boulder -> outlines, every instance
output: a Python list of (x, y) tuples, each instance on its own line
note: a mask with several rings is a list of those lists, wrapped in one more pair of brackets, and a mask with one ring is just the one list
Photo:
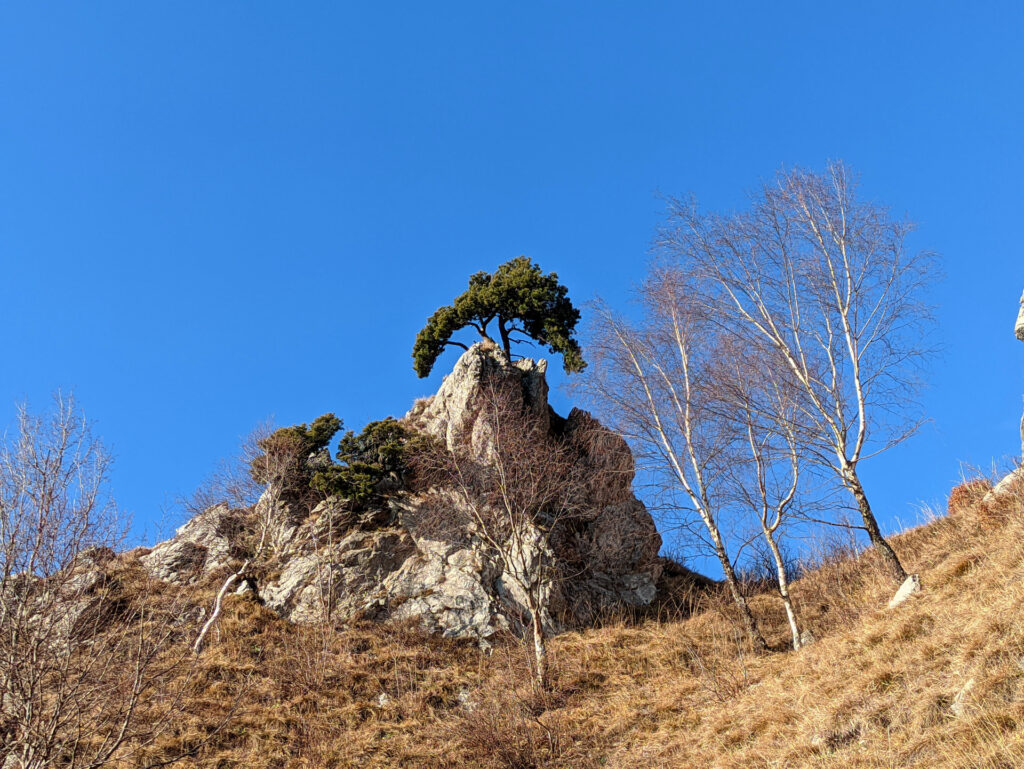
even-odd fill
[(1021, 495), (1024, 491), (1024, 466), (1017, 468), (1006, 475), (989, 491), (985, 495), (982, 500), (984, 504), (989, 504), (1000, 500), (1010, 495)]
[(889, 603), (888, 608), (892, 609), (906, 602), (911, 596), (920, 592), (922, 588), (920, 578), (916, 573), (908, 576)]

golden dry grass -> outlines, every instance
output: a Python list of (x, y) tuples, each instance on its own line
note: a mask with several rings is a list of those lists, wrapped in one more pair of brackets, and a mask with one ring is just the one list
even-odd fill
[[(218, 634), (198, 665), (203, 695), (146, 756), (169, 755), (188, 745), (201, 746), (185, 767), (572, 767), (718, 767), (940, 767), (1007, 769), (1024, 765), (1024, 502), (1017, 498), (984, 508), (971, 488), (953, 495), (950, 515), (896, 537), (894, 543), (909, 570), (920, 573), (925, 590), (894, 610), (885, 607), (895, 589), (871, 556), (831, 560), (795, 583), (793, 590), (803, 620), (820, 640), (802, 651), (756, 656), (739, 637), (726, 603), (711, 594), (697, 614), (679, 622), (618, 623), (561, 636), (553, 641), (553, 691), (539, 696), (530, 690), (521, 652), (514, 643), (500, 644), (489, 657), (467, 643), (427, 637), (413, 626), (361, 625), (338, 631), (290, 626), (249, 600), (231, 598)], [(775, 598), (762, 594), (752, 601), (775, 642), (782, 646), (788, 630)], [(210, 739), (210, 732), (242, 693), (232, 720)]]

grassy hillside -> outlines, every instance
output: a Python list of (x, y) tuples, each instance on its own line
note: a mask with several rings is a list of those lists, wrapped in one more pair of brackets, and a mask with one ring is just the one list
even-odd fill
[[(540, 696), (530, 691), (522, 650), (513, 643), (500, 643), (489, 657), (468, 644), (423, 636), (415, 627), (364, 625), (339, 631), (289, 626), (255, 603), (232, 596), (223, 621), (196, 671), (203, 697), (145, 754), (152, 759), (198, 745), (184, 765), (200, 767), (720, 767), (1024, 767), (1024, 495), (1017, 494), (996, 506), (979, 505), (976, 493), (954, 494), (949, 515), (896, 537), (894, 543), (908, 569), (920, 573), (925, 590), (896, 609), (885, 608), (894, 590), (870, 554), (857, 558), (836, 554), (793, 585), (799, 611), (819, 641), (802, 651), (753, 656), (739, 635), (726, 601), (709, 593), (691, 617), (610, 620), (604, 627), (561, 636), (552, 643), (554, 691)], [(756, 612), (767, 619), (772, 641), (782, 646), (788, 637), (781, 605), (767, 593), (753, 599)], [(216, 578), (195, 599), (208, 600)], [(234, 714), (221, 730), (210, 733), (230, 712)]]

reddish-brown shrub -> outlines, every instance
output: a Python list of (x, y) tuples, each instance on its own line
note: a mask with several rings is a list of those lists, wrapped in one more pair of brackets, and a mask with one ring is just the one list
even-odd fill
[(957, 486), (951, 491), (947, 505), (947, 511), (951, 516), (972, 508), (979, 503), (992, 488), (992, 484), (988, 479), (982, 478), (969, 479)]

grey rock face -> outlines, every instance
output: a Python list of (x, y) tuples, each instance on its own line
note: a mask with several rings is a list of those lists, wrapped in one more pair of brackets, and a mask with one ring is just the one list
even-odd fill
[[(402, 492), (380, 509), (357, 512), (333, 497), (304, 514), (298, 505), (283, 504), (275, 516), (281, 522), (272, 537), (274, 558), (264, 582), (255, 586), (265, 605), (291, 621), (305, 623), (327, 618), (343, 621), (359, 617), (383, 620), (419, 619), (429, 630), (451, 637), (470, 637), (485, 645), (489, 637), (502, 630), (521, 631), (525, 607), (522, 575), (505, 573), (499, 560), (472, 531), (438, 531), (423, 522), (437, 519), (430, 514), (460, 503), (455, 496), (440, 488), (417, 494)], [(573, 522), (572, 541), (564, 544), (587, 565), (550, 589), (548, 628), (589, 623), (603, 610), (621, 605), (642, 606), (653, 600), (662, 565), (658, 557), (661, 541), (650, 514), (632, 492), (633, 458), (622, 438), (602, 428), (588, 413), (575, 409), (563, 420), (547, 404), (546, 361), (510, 361), (500, 351), (479, 343), (463, 354), (435, 396), (419, 401), (402, 421), (410, 427), (445, 442), (448, 447), (468, 447), (476, 457), (487, 459), (493, 439), (484, 420), (479, 419), (484, 404), (483, 381), (494, 378), (520, 383), (521, 406), (546, 429), (576, 441), (585, 467), (594, 469), (582, 520)], [(218, 506), (183, 526), (173, 539), (158, 545), (140, 559), (154, 577), (184, 584), (241, 556), (233, 554), (231, 532), (242, 526), (243, 513)], [(539, 547), (539, 539), (525, 534), (526, 547)]]
[(106, 572), (105, 565), (115, 556), (110, 548), (93, 548), (83, 549), (66, 569), (47, 579), (32, 575), (20, 574), (7, 581), (0, 590), (0, 606), (13, 599), (15, 605), (24, 601), (32, 606), (30, 623), (36, 636), (59, 648), (65, 648), (69, 640), (86, 641), (104, 628), (122, 609), (118, 601), (111, 598), (111, 593), (120, 585)]
[(382, 589), (384, 579), (400, 567), (415, 550), (405, 531), (391, 528), (369, 532), (355, 529), (337, 543), (290, 558), (278, 578), (260, 590), (260, 596), (268, 607), (295, 622), (310, 622), (330, 616), (346, 619), (359, 614), (374, 616), (386, 594)]
[(179, 584), (188, 584), (199, 576), (228, 564), (238, 555), (237, 550), (246, 515), (245, 511), (229, 509), (226, 505), (218, 505), (207, 510), (189, 521), (178, 529), (175, 537), (157, 545), (148, 554), (141, 557), (140, 561), (147, 572), (157, 579)]
[(119, 608), (105, 594), (104, 589), (112, 587), (114, 583), (103, 571), (97, 570), (79, 571), (61, 587), (61, 601), (53, 605), (51, 619), (55, 631), (53, 637), (57, 639), (63, 639), (83, 636), (87, 638), (114, 617)]
[(418, 401), (404, 419), (407, 424), (445, 442), (449, 450), (458, 445), (467, 446), (479, 457), (486, 456), (490, 437), (484, 424), (478, 418), (485, 399), (480, 385), (487, 379), (502, 380), (519, 379), (522, 383), (522, 403), (544, 427), (549, 427), (550, 420), (547, 400), (548, 388), (545, 377), (547, 365), (546, 360), (534, 361), (526, 359), (511, 364), (501, 351), (478, 343), (460, 357), (453, 370), (444, 380), (438, 392), (432, 397)]
[(997, 483), (983, 498), (983, 504), (991, 504), (996, 502), (1011, 495), (1019, 495), (1024, 493), (1024, 465), (1010, 472)]

